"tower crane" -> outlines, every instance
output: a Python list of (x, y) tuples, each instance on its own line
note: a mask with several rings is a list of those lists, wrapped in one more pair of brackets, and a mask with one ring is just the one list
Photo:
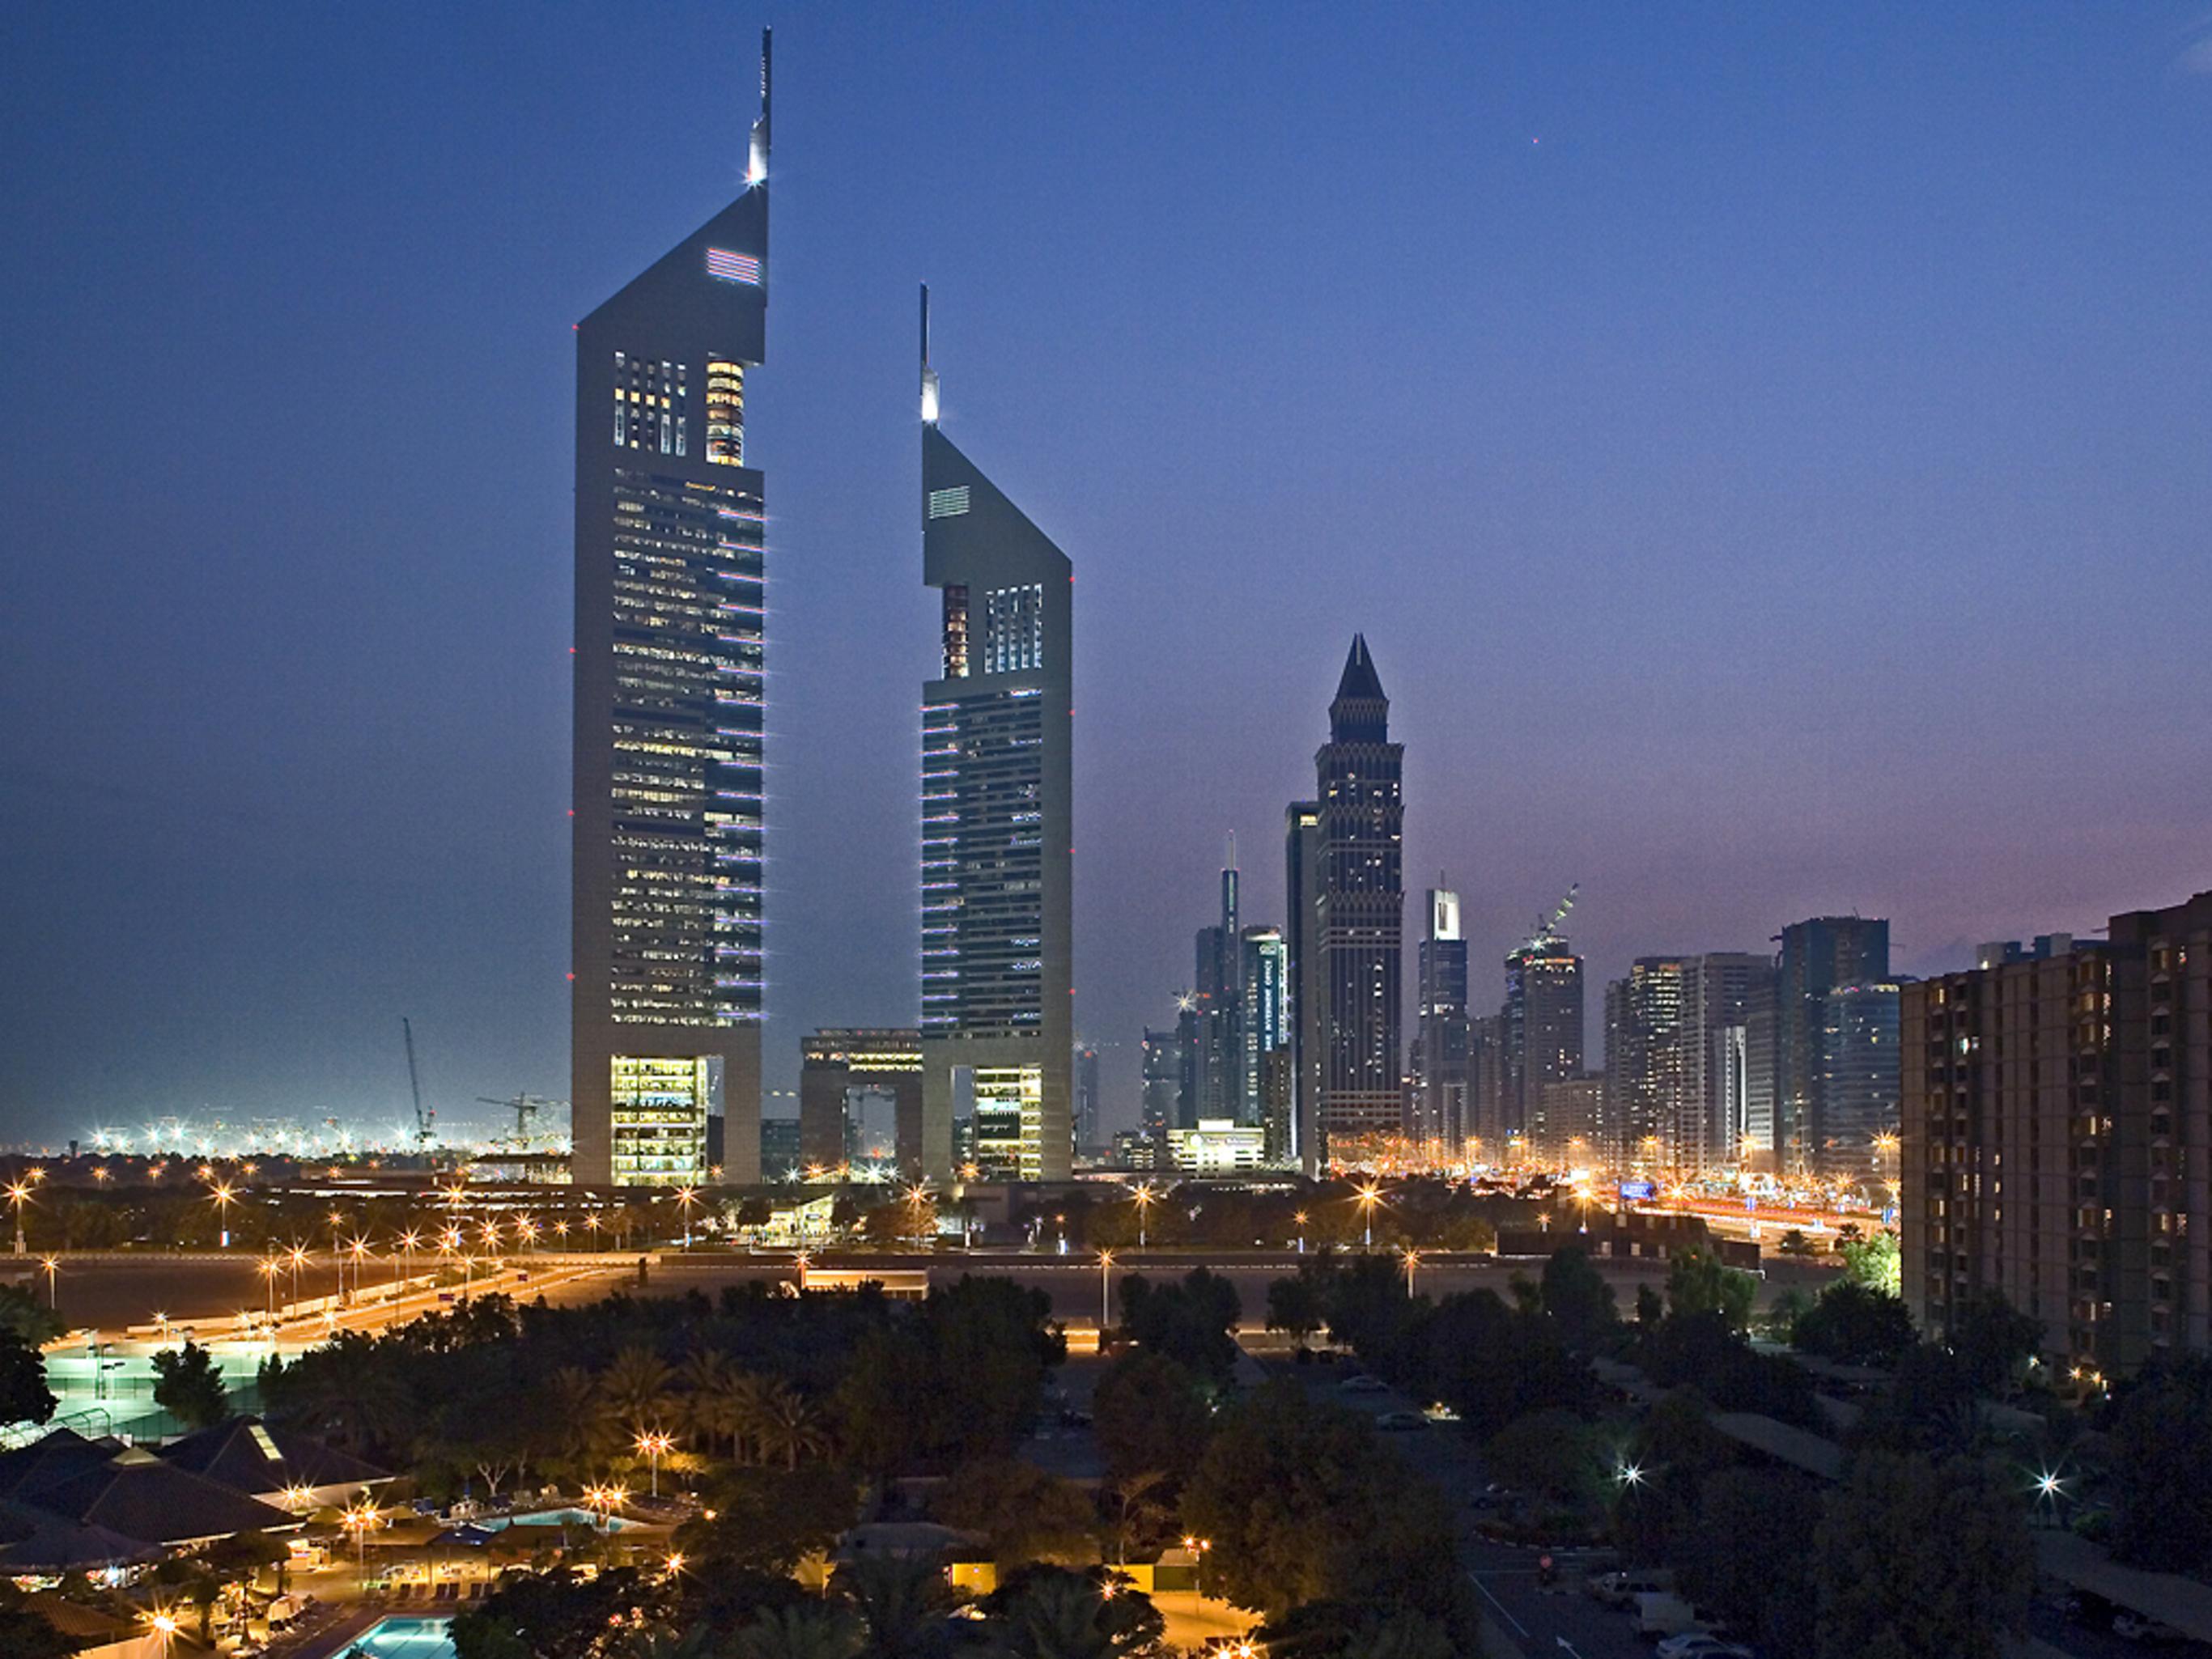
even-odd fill
[(1547, 921), (1540, 916), (1528, 945), (1534, 947), (1556, 938), (1560, 925), (1574, 907), (1578, 894), (1579, 882), (1571, 884)]
[(477, 1097), (478, 1103), (499, 1106), (515, 1113), (517, 1142), (527, 1141), (530, 1121), (545, 1108), (566, 1108), (568, 1102), (521, 1093), (507, 1097)]
[(403, 1031), (416, 1123), (416, 1138), (418, 1147), (428, 1148), (434, 1139), (432, 1125), (434, 1121), (434, 1109), (426, 1113), (422, 1099), (416, 1055), (411, 1033), (411, 1023), (403, 1016)]

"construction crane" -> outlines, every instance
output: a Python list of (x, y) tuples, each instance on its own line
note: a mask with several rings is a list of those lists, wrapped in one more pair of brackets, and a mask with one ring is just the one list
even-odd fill
[(416, 1060), (411, 1034), (411, 1023), (403, 1016), (403, 1031), (416, 1129), (416, 1139), (419, 1147), (428, 1148), (434, 1138), (432, 1126), (434, 1121), (434, 1109), (426, 1113), (421, 1095)]
[(520, 1142), (527, 1140), (530, 1121), (545, 1108), (566, 1108), (568, 1102), (521, 1093), (509, 1097), (476, 1097), (479, 1103), (500, 1106), (514, 1113), (516, 1123), (516, 1139)]
[(1523, 948), (1537, 948), (1557, 938), (1559, 927), (1576, 903), (1579, 888), (1578, 882), (1571, 884), (1547, 921), (1540, 917), (1536, 921), (1534, 932)]

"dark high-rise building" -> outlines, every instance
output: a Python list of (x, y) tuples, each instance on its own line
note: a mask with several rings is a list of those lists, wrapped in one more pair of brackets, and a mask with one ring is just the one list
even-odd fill
[(1468, 949), (1461, 933), (1458, 894), (1441, 887), (1427, 893), (1427, 926), (1418, 951), (1417, 1019), (1412, 1054), (1411, 1130), (1414, 1139), (1449, 1163), (1463, 1157), (1465, 1141), (1476, 1133), (1469, 1103), (1471, 1026), (1468, 1004)]
[(1319, 952), (1321, 1076), (1314, 1121), (1324, 1158), (1331, 1139), (1400, 1132), (1403, 1126), (1401, 1019), (1402, 944), (1402, 745), (1388, 740), (1389, 703), (1363, 636), (1354, 636), (1330, 709), (1330, 738), (1316, 754), (1320, 840), (1311, 945)]
[(1518, 1135), (1535, 1143), (1545, 1139), (1541, 1099), (1544, 1085), (1582, 1077), (1584, 1068), (1583, 962), (1559, 928), (1575, 897), (1572, 890), (1549, 922), (1540, 921), (1534, 933), (1505, 958), (1505, 1000), (1500, 1016), (1504, 1046), (1502, 1127), (1507, 1139)]
[(800, 1154), (805, 1165), (831, 1170), (854, 1163), (891, 1166), (903, 1175), (917, 1174), (921, 1165), (921, 1047), (918, 1030), (899, 1028), (821, 1029), (806, 1038), (803, 1043), (800, 1087)]
[(1288, 1158), (1310, 1176), (1318, 1173), (1318, 1143), (1314, 1118), (1319, 1103), (1322, 1062), (1322, 1017), (1325, 1006), (1317, 927), (1321, 850), (1321, 810), (1317, 801), (1291, 802), (1285, 815), (1286, 921), (1285, 930), (1290, 1000), (1289, 1021), (1292, 1050)]
[(572, 1076), (574, 1177), (585, 1185), (693, 1183), (708, 1175), (707, 1121), (719, 1098), (727, 1121), (726, 1179), (742, 1184), (758, 1180), (763, 985), (763, 477), (750, 462), (744, 416), (747, 376), (764, 360), (768, 258), (768, 48), (763, 36), (761, 114), (753, 129), (747, 189), (577, 326), (572, 890)]
[(1099, 1054), (1096, 1046), (1078, 1042), (1073, 1060), (1074, 1073), (1073, 1135), (1076, 1146), (1088, 1152), (1102, 1148), (1100, 1077)]
[(1619, 1137), (1618, 1154), (1629, 1161), (1687, 1174), (1738, 1163), (1752, 1118), (1749, 1034), (1752, 1011), (1771, 994), (1774, 967), (1763, 954), (1726, 952), (1637, 958), (1627, 978), (1610, 983), (1606, 993), (1607, 1120), (1609, 1131)]
[(1193, 1059), (1196, 1089), (1195, 1119), (1221, 1120), (1238, 1118), (1243, 1101), (1242, 1047), (1238, 1031), (1242, 963), (1239, 922), (1239, 877), (1231, 836), (1227, 866), (1220, 872), (1220, 911), (1218, 923), (1198, 930), (1194, 939), (1194, 988), (1196, 1043)]
[(1181, 1108), (1184, 1070), (1182, 1037), (1178, 1030), (1146, 1027), (1142, 1036), (1140, 1131), (1164, 1146), (1169, 1128), (1182, 1127)]
[[(1894, 1041), (1884, 1045), (1881, 1030), (1886, 1019), (1893, 1023), (1896, 988), (1890, 980), (1888, 923), (1880, 919), (1825, 916), (1792, 924), (1780, 936), (1775, 1005), (1776, 1156), (1783, 1170), (1838, 1179), (1868, 1174), (1873, 1135), (1895, 1127), (1898, 1080)], [(1832, 1006), (1831, 1000), (1844, 993), (1857, 994)]]
[(1471, 1020), (1468, 1048), (1468, 1133), (1477, 1161), (1494, 1163), (1503, 1158), (1506, 1147), (1505, 1115), (1507, 1051), (1504, 1033), (1505, 1022), (1502, 1012)]
[(1066, 1180), (1071, 1171), (1072, 971), (1071, 567), (1068, 558), (945, 435), (938, 422), (938, 380), (929, 366), (927, 291), (922, 290), (922, 514), (926, 584), (941, 593), (941, 676), (926, 684), (922, 714), (924, 1174), (937, 1179), (951, 1174), (951, 1120), (963, 1073), (977, 1124), (991, 1120), (994, 1146), (1014, 1146), (1011, 1172), (1025, 1180)]
[(1903, 1127), (1898, 1179), (1903, 1292), (1916, 1318), (1942, 1333), (1966, 1297), (1991, 1289), (2043, 1322), (2045, 1352), (2117, 1376), (2164, 1354), (2212, 1349), (2212, 1237), (2201, 1222), (2212, 1194), (2212, 891), (2175, 906), (2112, 916), (2106, 942), (2045, 935), (2032, 947), (1981, 951), (1985, 967), (1901, 987)]

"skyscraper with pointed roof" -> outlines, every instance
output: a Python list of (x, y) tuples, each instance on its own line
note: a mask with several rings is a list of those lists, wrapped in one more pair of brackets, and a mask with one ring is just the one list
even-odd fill
[(944, 434), (939, 425), (939, 381), (929, 363), (927, 289), (921, 291), (922, 514), (925, 584), (941, 593), (941, 674), (924, 686), (922, 750), (922, 990), (924, 1176), (951, 1176), (953, 1115), (963, 1097), (971, 1105), (979, 1156), (991, 1148), (989, 1175), (1028, 1180), (1067, 1180), (1072, 1170), (1072, 564), (1064, 554)]
[(1327, 1158), (1331, 1139), (1399, 1132), (1403, 1125), (1401, 1043), (1403, 746), (1388, 740), (1389, 703), (1363, 635), (1354, 636), (1330, 710), (1330, 738), (1317, 752), (1316, 866), (1310, 877), (1313, 915), (1301, 920), (1305, 947), (1318, 953), (1310, 982), (1322, 1005), (1311, 1012), (1317, 1074), (1312, 1101), (1300, 1105), (1310, 1129), (1300, 1137), (1302, 1156), (1309, 1170)]
[(707, 1123), (719, 1099), (726, 1118), (726, 1179), (757, 1180), (763, 993), (763, 476), (750, 462), (744, 414), (747, 376), (764, 361), (768, 265), (769, 37), (763, 33), (760, 114), (751, 131), (746, 190), (577, 325), (572, 890), (572, 1079), (575, 1180), (589, 1185), (678, 1185), (707, 1177)]

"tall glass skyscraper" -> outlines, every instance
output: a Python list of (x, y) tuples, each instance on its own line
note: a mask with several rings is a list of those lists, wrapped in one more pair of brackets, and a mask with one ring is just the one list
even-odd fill
[(749, 461), (744, 410), (747, 376), (764, 361), (768, 263), (769, 40), (763, 35), (761, 112), (752, 130), (746, 190), (577, 325), (572, 891), (572, 1079), (575, 1179), (592, 1185), (678, 1185), (707, 1176), (707, 1120), (718, 1096), (727, 1119), (726, 1179), (758, 1180), (763, 942), (763, 477)]
[(1071, 562), (944, 434), (939, 426), (938, 380), (928, 363), (928, 290), (922, 289), (922, 513), (925, 583), (941, 593), (941, 673), (924, 688), (922, 732), (922, 1008), (925, 1175), (949, 1177), (955, 1101), (964, 1093), (978, 1125), (978, 1163), (990, 1146), (989, 1174), (1027, 1180), (1067, 1180), (1071, 1172), (1072, 968)]
[(1427, 892), (1427, 927), (1419, 948), (1417, 1023), (1412, 1056), (1412, 1135), (1447, 1163), (1458, 1159), (1476, 1127), (1469, 1107), (1470, 1020), (1468, 1008), (1468, 954), (1461, 929), (1458, 893), (1441, 887)]
[(1354, 637), (1330, 710), (1330, 739), (1316, 751), (1318, 856), (1310, 947), (1319, 952), (1319, 1079), (1312, 1121), (1322, 1146), (1305, 1150), (1307, 1158), (1328, 1157), (1328, 1142), (1352, 1136), (1398, 1133), (1403, 1126), (1401, 1054), (1403, 746), (1388, 740), (1389, 703), (1363, 636)]

